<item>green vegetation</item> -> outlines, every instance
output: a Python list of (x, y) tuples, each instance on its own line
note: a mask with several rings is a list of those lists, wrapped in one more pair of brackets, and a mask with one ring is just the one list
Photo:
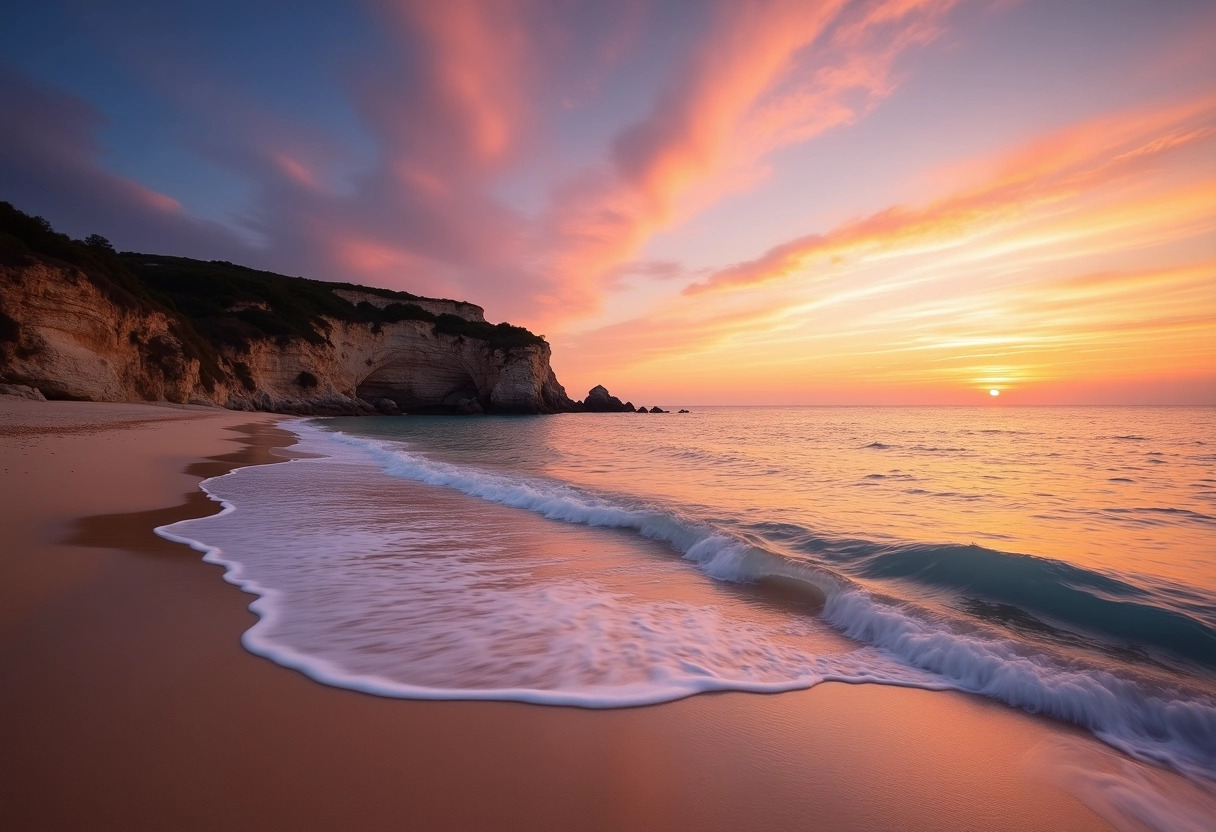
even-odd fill
[[(411, 320), (432, 323), (434, 332), (486, 341), (492, 348), (503, 350), (544, 343), (544, 339), (519, 326), (469, 321), (452, 314), (435, 315), (414, 302), (421, 298), (405, 292), (286, 276), (241, 266), (225, 261), (202, 261), (186, 258), (115, 251), (107, 239), (95, 234), (80, 242), (55, 231), (44, 218), (29, 216), (5, 202), (0, 202), (0, 264), (21, 265), (39, 257), (78, 267), (90, 281), (122, 307), (162, 311), (175, 322), (173, 332), (184, 344), (188, 356), (200, 359), (204, 384), (209, 388), (226, 374), (221, 370), (216, 347), (246, 351), (254, 340), (272, 339), (283, 345), (295, 338), (316, 345), (329, 343), (330, 320), (366, 323), (377, 333), (383, 324)], [(364, 301), (356, 305), (333, 293), (334, 289), (352, 290), (394, 301), (382, 307)], [(14, 330), (0, 318), (0, 338)]]
[[(473, 322), (452, 314), (435, 315), (415, 303), (419, 296), (401, 292), (283, 276), (222, 261), (203, 262), (186, 258), (125, 253), (121, 257), (144, 284), (165, 298), (213, 343), (241, 348), (257, 337), (271, 337), (283, 343), (295, 337), (316, 345), (328, 342), (329, 326), (323, 318), (369, 324), (376, 333), (387, 323), (414, 320), (433, 323), (435, 333), (463, 336), (489, 342), (496, 350), (542, 343), (544, 339), (519, 326)], [(395, 300), (382, 308), (364, 300), (356, 305), (333, 293), (336, 287)]]
[(272, 338), (283, 344), (295, 337), (316, 345), (328, 342), (328, 326), (321, 316), (348, 319), (354, 307), (331, 291), (332, 285), (316, 281), (288, 277), (220, 261), (207, 262), (178, 257), (125, 253), (120, 256), (128, 268), (144, 284), (164, 298), (173, 309), (189, 320), (202, 335), (214, 344), (244, 349), (253, 339)]
[(129, 270), (107, 240), (99, 235), (92, 235), (84, 241), (77, 241), (64, 234), (56, 232), (47, 220), (39, 216), (29, 216), (6, 202), (0, 202), (0, 263), (11, 265), (23, 265), (33, 255), (40, 255), (78, 268), (117, 305), (126, 308), (153, 309), (160, 305), (159, 300)]
[(495, 325), (484, 322), (470, 321), (455, 315), (443, 314), (436, 318), (434, 332), (467, 337), (488, 342), (492, 348), (505, 351), (517, 347), (522, 347), (534, 344), (544, 343), (543, 337), (535, 335), (525, 328), (503, 323)]

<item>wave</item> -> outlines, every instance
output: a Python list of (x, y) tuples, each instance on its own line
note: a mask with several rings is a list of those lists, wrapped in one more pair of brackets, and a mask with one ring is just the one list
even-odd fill
[[(800, 582), (824, 594), (823, 619), (845, 635), (872, 648), (802, 666), (782, 689), (811, 686), (821, 680), (861, 681), (971, 692), (1078, 725), (1132, 756), (1204, 778), (1216, 776), (1216, 701), (1205, 695), (1133, 679), (1038, 651), (979, 625), (962, 623), (909, 604), (878, 597), (838, 571), (778, 554), (719, 529), (682, 518), (671, 512), (603, 497), (557, 483), (483, 471), (432, 460), (396, 444), (325, 432), (328, 436), (367, 452), (391, 475), (446, 488), (564, 522), (629, 530), (666, 544), (714, 579), (745, 584), (776, 578)], [(867, 578), (907, 578), (959, 589), (976, 589), (1019, 603), (1045, 604), (1053, 617), (1101, 624), (1111, 632), (1165, 644), (1182, 633), (1185, 649), (1197, 658), (1212, 647), (1214, 635), (1200, 623), (1149, 604), (1146, 592), (1122, 581), (1066, 564), (970, 546), (917, 546), (879, 547), (870, 542), (814, 540), (803, 548), (829, 554), (836, 564), (851, 562), (853, 572)], [(774, 681), (762, 685), (725, 679), (701, 672), (698, 690), (773, 690)], [(805, 535), (805, 530), (787, 524), (788, 536)], [(597, 706), (622, 702), (590, 703), (584, 700), (563, 703)]]
[(1101, 510), (1107, 513), (1125, 517), (1135, 522), (1154, 525), (1164, 522), (1189, 522), (1209, 526), (1216, 525), (1216, 517), (1186, 509), (1167, 507), (1138, 507), (1130, 508), (1108, 507)]
[(898, 448), (921, 453), (969, 453), (969, 449), (962, 447), (947, 447), (931, 446), (919, 444), (908, 446), (894, 445), (875, 441), (861, 447), (864, 449), (871, 449), (884, 450)]
[(552, 520), (598, 527), (630, 529), (647, 538), (667, 544), (700, 567), (709, 577), (734, 582), (753, 582), (763, 577), (784, 577), (808, 581), (825, 591), (834, 590), (840, 580), (827, 571), (795, 562), (747, 544), (738, 539), (709, 527), (649, 507), (624, 505), (563, 485), (486, 472), (435, 461), (378, 441), (362, 439), (338, 432), (329, 435), (369, 452), (387, 473), (427, 484), (455, 489), (465, 494), (499, 504), (531, 511)]
[(880, 580), (906, 580), (1043, 614), (1056, 622), (1099, 636), (1114, 644), (1145, 644), (1216, 670), (1216, 630), (1185, 611), (1161, 607), (1162, 597), (1128, 582), (1064, 562), (970, 545), (899, 544), (879, 547), (860, 544), (838, 551), (828, 550), (824, 553), (856, 576)]
[(1141, 760), (1166, 765), (1187, 774), (1211, 778), (1216, 772), (1216, 702), (1166, 689), (1150, 692), (1143, 685), (1094, 668), (1072, 669), (1048, 657), (1025, 652), (1012, 642), (952, 632), (937, 622), (880, 604), (864, 592), (850, 590), (830, 596), (823, 616), (847, 636), (879, 648), (911, 666), (937, 675), (945, 687), (990, 697), (1033, 713), (1045, 714), (1088, 729), (1105, 742)]

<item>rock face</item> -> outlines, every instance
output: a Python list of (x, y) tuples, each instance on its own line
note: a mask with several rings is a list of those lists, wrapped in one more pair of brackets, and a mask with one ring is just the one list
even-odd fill
[(215, 397), (200, 395), (199, 362), (186, 360), (181, 337), (166, 314), (119, 306), (76, 270), (38, 263), (25, 267), (0, 266), (0, 301), (8, 326), (0, 354), (0, 380), (37, 388), (46, 398), (106, 401), (165, 401), (185, 403), (199, 396), (213, 402)]
[(583, 403), (584, 409), (588, 412), (633, 412), (634, 408), (631, 403), (624, 403), (619, 398), (612, 396), (604, 386), (598, 385), (589, 391), (587, 396)]
[[(328, 415), (402, 411), (551, 413), (577, 409), (550, 369), (550, 346), (542, 341), (500, 348), (483, 339), (445, 332), (426, 320), (372, 322), (321, 317), (325, 338), (315, 343), (297, 337), (259, 338), (241, 346), (198, 343), (198, 336), (170, 313), (133, 302), (100, 287), (80, 270), (41, 257), (23, 263), (0, 265), (0, 382), (30, 386), (50, 398), (104, 401), (164, 401), (215, 405), (233, 409)], [(433, 315), (450, 315), (485, 324), (481, 309), (471, 304), (420, 298), (413, 301)], [(392, 301), (371, 293), (335, 288), (334, 294), (353, 307), (363, 301), (383, 307)]]
[(46, 399), (39, 390), (26, 385), (0, 384), (0, 395), (37, 401), (46, 401)]

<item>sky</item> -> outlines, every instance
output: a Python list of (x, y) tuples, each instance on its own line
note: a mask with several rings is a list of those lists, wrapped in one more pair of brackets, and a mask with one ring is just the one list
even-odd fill
[(634, 402), (683, 404), (1216, 404), (1216, 49), (1216, 6), (1208, 0), (714, 0), (488, 0), (313, 2), (19, 0), (6, 8), (0, 39), (0, 197), (77, 238), (100, 232), (121, 249), (225, 260), (288, 274), (373, 285), (477, 302), (492, 321), (509, 320), (547, 336), (558, 376), (576, 399), (597, 383)]

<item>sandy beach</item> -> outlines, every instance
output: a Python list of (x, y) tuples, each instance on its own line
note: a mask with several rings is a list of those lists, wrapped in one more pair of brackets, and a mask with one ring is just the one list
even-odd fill
[(0, 827), (10, 830), (76, 829), (761, 830), (770, 829), (1095, 830), (1111, 827), (1037, 770), (1044, 746), (1062, 739), (1086, 748), (1097, 744), (1081, 733), (972, 696), (867, 685), (825, 684), (808, 691), (777, 695), (716, 694), (653, 707), (598, 711), (504, 703), (420, 702), (379, 698), (322, 685), (242, 650), (240, 636), (253, 620), (245, 596), (193, 550), (156, 538), (152, 527), (217, 510), (196, 485), (237, 465), (268, 463), (293, 440), (274, 416), (185, 407), (0, 400), (0, 547)]

